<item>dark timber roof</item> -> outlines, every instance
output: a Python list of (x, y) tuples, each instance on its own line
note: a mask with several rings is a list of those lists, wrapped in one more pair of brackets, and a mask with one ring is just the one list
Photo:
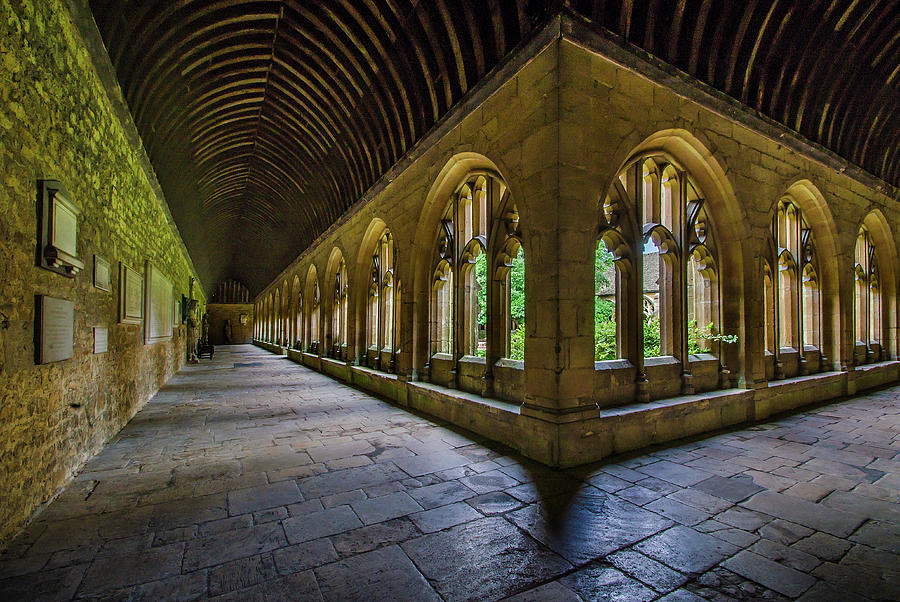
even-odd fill
[(208, 290), (229, 276), (247, 283), (255, 294), (332, 223), (522, 40), (554, 13), (565, 10), (654, 55), (895, 185), (900, 184), (900, 0), (386, 0), (90, 0), (90, 6), (137, 126), (177, 222)]

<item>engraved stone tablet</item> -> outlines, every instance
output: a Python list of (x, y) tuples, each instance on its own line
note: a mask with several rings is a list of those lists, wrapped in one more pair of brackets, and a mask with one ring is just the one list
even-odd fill
[(174, 309), (173, 298), (173, 288), (171, 282), (164, 276), (162, 272), (151, 263), (147, 261), (145, 273), (145, 323), (145, 343), (153, 343), (158, 341), (167, 340), (172, 337), (174, 321), (172, 315)]
[(120, 263), (119, 303), (120, 311), (120, 322), (130, 324), (140, 324), (143, 316), (143, 281), (139, 273), (123, 263)]
[(52, 206), (51, 233), (52, 241), (57, 248), (72, 256), (76, 256), (76, 247), (77, 215), (69, 205), (59, 202), (55, 202)]
[(104, 327), (94, 327), (93, 332), (94, 338), (93, 353), (97, 354), (108, 352), (108, 328)]
[(39, 266), (69, 277), (75, 277), (85, 266), (77, 256), (77, 237), (80, 209), (71, 199), (60, 182), (53, 180), (39, 180), (39, 211), (40, 221), (38, 243)]
[(94, 286), (105, 291), (110, 291), (110, 263), (98, 255), (94, 255)]
[(72, 357), (73, 353), (74, 327), (74, 305), (72, 301), (45, 296), (38, 296), (38, 319), (36, 323), (38, 330), (37, 340), (38, 344), (38, 363), (43, 364), (64, 360)]

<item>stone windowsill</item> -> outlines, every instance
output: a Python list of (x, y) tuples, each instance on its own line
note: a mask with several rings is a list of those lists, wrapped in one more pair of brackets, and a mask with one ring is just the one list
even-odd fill
[(387, 380), (398, 380), (398, 375), (363, 366), (355, 365), (350, 367), (352, 371), (367, 375)]
[(596, 361), (594, 364), (595, 370), (611, 371), (628, 370), (634, 368), (633, 364), (627, 359), (621, 358), (619, 359)]
[(491, 398), (484, 398), (476, 394), (470, 393), (456, 389), (450, 389), (439, 385), (417, 381), (413, 382), (409, 381), (406, 385), (412, 389), (419, 389), (434, 392), (461, 402), (512, 414), (521, 415), (520, 406), (513, 403)]
[(516, 360), (508, 358), (501, 358), (493, 365), (496, 367), (524, 371), (525, 367), (524, 360)]
[(670, 365), (676, 365), (681, 363), (678, 359), (670, 355), (665, 356), (654, 356), (656, 357), (645, 358), (644, 363), (645, 367), (657, 366)]
[(482, 366), (486, 365), (486, 359), (482, 357), (467, 355), (465, 355), (460, 358), (459, 363), (462, 364), (483, 365)]

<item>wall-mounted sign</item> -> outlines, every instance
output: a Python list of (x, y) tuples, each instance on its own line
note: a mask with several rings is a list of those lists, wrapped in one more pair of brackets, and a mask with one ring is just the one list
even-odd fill
[(40, 180), (39, 185), (39, 214), (41, 222), (38, 254), (40, 266), (68, 277), (73, 277), (84, 268), (84, 264), (77, 258), (77, 227), (80, 211), (60, 182), (53, 180)]
[(111, 290), (110, 265), (108, 261), (97, 255), (94, 255), (93, 283), (95, 287), (108, 292)]
[(63, 360), (71, 358), (73, 354), (74, 330), (74, 303), (68, 300), (39, 295), (36, 300), (36, 319), (35, 324), (36, 360), (39, 365)]
[(173, 297), (173, 285), (157, 267), (147, 261), (145, 273), (146, 284), (145, 307), (145, 343), (150, 344), (159, 341), (171, 339), (173, 330), (174, 319), (172, 313), (174, 308)]
[(106, 353), (108, 350), (108, 328), (104, 327), (93, 327), (93, 354)]
[(140, 274), (135, 270), (120, 262), (119, 297), (119, 322), (127, 324), (140, 324), (143, 316), (143, 280)]

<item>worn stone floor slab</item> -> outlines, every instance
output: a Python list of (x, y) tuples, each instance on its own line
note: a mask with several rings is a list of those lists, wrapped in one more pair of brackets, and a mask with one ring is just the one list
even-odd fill
[(900, 387), (886, 389), (763, 424), (591, 466), (555, 472), (437, 421), (417, 416), (252, 346), (218, 347), (214, 360), (188, 367), (172, 379), (0, 556), (0, 600), (243, 600), (282, 599), (609, 600), (900, 599)]

